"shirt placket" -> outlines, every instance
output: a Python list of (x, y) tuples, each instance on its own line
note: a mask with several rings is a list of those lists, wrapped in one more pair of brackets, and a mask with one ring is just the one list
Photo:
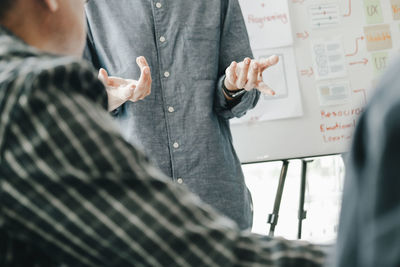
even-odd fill
[(161, 83), (162, 102), (165, 116), (170, 154), (171, 162), (172, 177), (177, 183), (181, 184), (183, 183), (183, 179), (180, 174), (179, 165), (177, 162), (177, 154), (182, 152), (182, 136), (179, 136), (174, 129), (175, 121), (178, 120), (177, 115), (178, 109), (174, 96), (175, 92), (171, 91), (175, 86), (174, 79), (175, 75), (172, 69), (172, 58), (168, 57), (172, 53), (167, 53), (168, 49), (172, 49), (171, 45), (169, 42), (167, 31), (169, 22), (167, 20), (167, 5), (166, 0), (152, 0), (155, 32), (155, 37), (157, 42), (157, 46), (159, 61), (159, 68)]

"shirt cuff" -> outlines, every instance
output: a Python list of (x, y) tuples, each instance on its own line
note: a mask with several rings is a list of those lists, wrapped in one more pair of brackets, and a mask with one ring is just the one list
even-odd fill
[(226, 119), (230, 119), (236, 117), (238, 118), (244, 116), (249, 109), (254, 108), (260, 97), (260, 93), (258, 90), (254, 89), (243, 94), (239, 100), (235, 104), (235, 100), (231, 101), (227, 100), (223, 92), (222, 88), (222, 84), (225, 78), (224, 74), (219, 80), (217, 84), (216, 101), (216, 107), (217, 111), (220, 115)]
[(121, 109), (121, 106), (109, 112), (110, 115), (114, 117), (117, 117)]

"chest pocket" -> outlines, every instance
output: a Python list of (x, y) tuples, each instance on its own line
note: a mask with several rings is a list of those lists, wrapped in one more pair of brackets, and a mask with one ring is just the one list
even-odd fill
[(185, 25), (185, 34), (184, 55), (186, 67), (189, 76), (196, 80), (216, 80), (218, 75), (219, 49), (219, 27), (215, 26), (210, 27)]

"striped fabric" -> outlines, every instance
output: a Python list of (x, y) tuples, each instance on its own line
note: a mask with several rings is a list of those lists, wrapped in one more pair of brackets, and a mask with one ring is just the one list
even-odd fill
[(39, 52), (25, 44), (4, 29), (0, 29), (0, 144), (1, 151), (0, 186), (0, 266), (222, 266), (321, 266), (325, 260), (325, 254), (319, 246), (264, 237), (239, 232), (236, 225), (226, 218), (219, 215), (184, 188), (173, 183), (152, 166), (142, 153), (124, 141), (107, 112), (105, 90), (88, 64), (74, 59), (57, 57)]

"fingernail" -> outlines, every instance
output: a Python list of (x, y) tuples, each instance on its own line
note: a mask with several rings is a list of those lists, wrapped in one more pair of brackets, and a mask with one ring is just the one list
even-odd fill
[(246, 64), (250, 64), (250, 60), (248, 59), (246, 59), (245, 62)]

